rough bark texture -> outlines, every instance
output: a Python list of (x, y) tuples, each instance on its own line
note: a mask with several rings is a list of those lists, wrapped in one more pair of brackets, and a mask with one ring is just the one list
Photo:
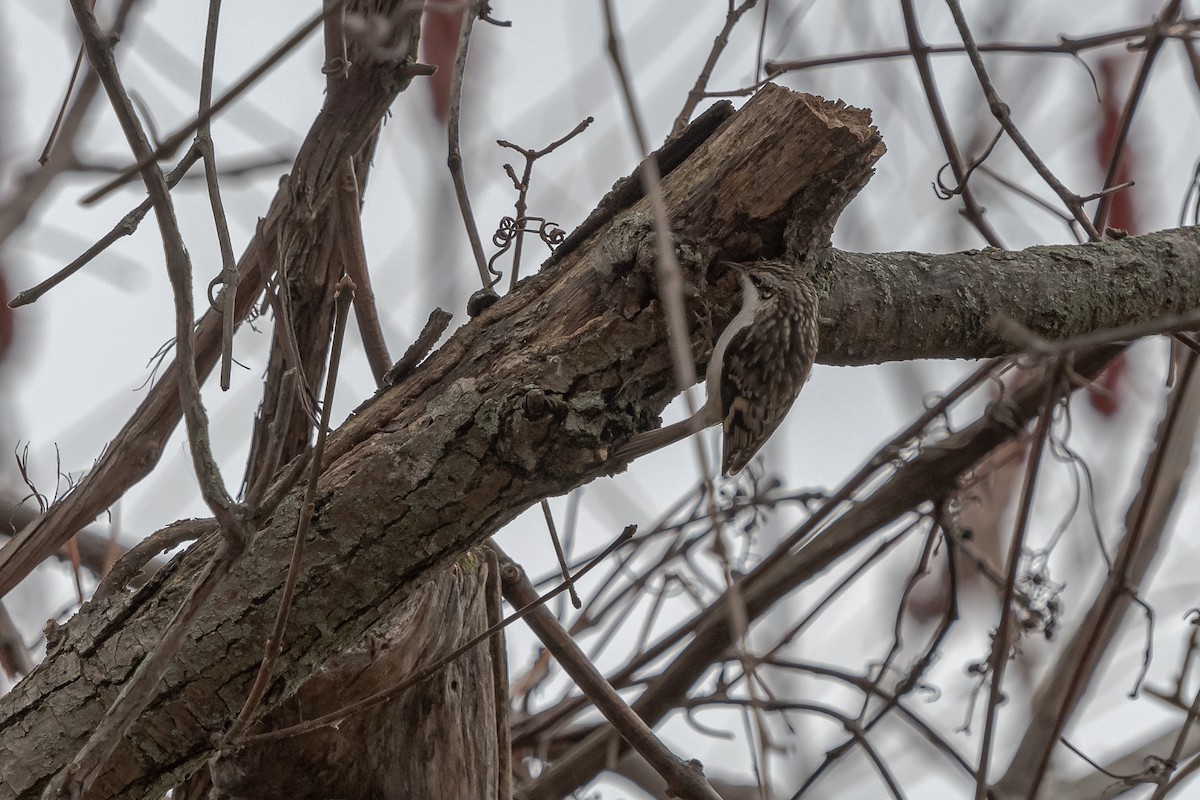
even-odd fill
[[(329, 200), (348, 158), (370, 154), (380, 121), (397, 95), (412, 79), (409, 62), (379, 61), (367, 56), (357, 59), (346, 81), (327, 97), (296, 157), (295, 169), (285, 178), (237, 265), (241, 276), (235, 303), (238, 319), (244, 319), (262, 292), (266, 281), (284, 259), (276, 255), (283, 250), (295, 276), (322, 275), (324, 261), (307, 268), (300, 259), (323, 256), (317, 241), (329, 223)], [(152, 471), (181, 416), (176, 367), (173, 362), (148, 394), (133, 417), (109, 443), (105, 451), (79, 485), (0, 550), (0, 598), (68, 540), (106, 510), (132, 486)], [(196, 326), (196, 368), (202, 382), (219, 359), (222, 319), (215, 308), (206, 312)], [(347, 3), (347, 13), (392, 15), (400, 0), (361, 0)]]
[[(427, 681), (405, 691), (394, 701), (346, 719), (342, 724), (290, 739), (267, 742), (224, 753), (212, 764), (212, 785), (231, 796), (270, 800), (319, 800), (330, 797), (441, 800), (496, 797), (499, 765), (492, 658), (488, 647), (475, 647)], [(487, 599), (489, 562), (474, 550), (422, 590), (408, 599), (382, 630), (370, 632), (365, 640), (337, 657), (311, 677), (292, 698), (272, 711), (255, 732), (274, 730), (340, 709), (356, 700), (396, 685), (413, 673), (456, 649), (488, 627)]]
[[(670, 382), (669, 356), (653, 286), (649, 217), (641, 202), (460, 330), (405, 381), (370, 401), (331, 438), (297, 599), (269, 705), (287, 696), (320, 664), (357, 640), (430, 577), (541, 497), (566, 491), (617, 467), (606, 460), (609, 442), (651, 425), (676, 389)], [(788, 211), (797, 204), (836, 214), (868, 177), (882, 146), (865, 113), (778, 88), (760, 93), (663, 183), (687, 278), (702, 292), (688, 305), (699, 323), (693, 349), (702, 355), (710, 342), (709, 316), (728, 317), (734, 281), (727, 278), (709, 289), (703, 267), (714, 259), (781, 255)], [(182, 778), (212, 752), (212, 733), (223, 729), (244, 698), (274, 614), (299, 504), (295, 493), (281, 504), (233, 575), (213, 598), (146, 712), (92, 792), (95, 797), (141, 797), (155, 794)], [(214, 546), (212, 539), (199, 542), (138, 593), (89, 604), (67, 628), (62, 642), (25, 682), (0, 702), (0, 772), (6, 776), (5, 796), (35, 796), (48, 776), (74, 752), (163, 627)]]
[[(623, 466), (607, 460), (610, 444), (653, 425), (675, 388), (654, 281), (652, 228), (644, 202), (638, 201), (595, 226), (593, 233), (457, 332), (406, 379), (364, 404), (329, 441), (306, 561), (268, 710), (292, 694), (315, 669), (354, 643), (470, 548), (543, 496), (559, 494)], [(1040, 266), (1023, 273), (1021, 254), (854, 256), (824, 250), (836, 216), (866, 180), (883, 147), (865, 112), (768, 86), (664, 179), (664, 192), (686, 278), (698, 293), (687, 301), (700, 371), (713, 335), (732, 310), (734, 280), (709, 264), (720, 258), (743, 260), (792, 254), (825, 288), (822, 361), (845, 364), (921, 355), (975, 356), (1001, 346), (983, 327), (989, 309), (1014, 307), (1011, 316), (1037, 330), (1065, 335), (1196, 306), (1200, 255), (1195, 229), (1082, 248), (1028, 250)], [(300, 502), (294, 491), (257, 535), (252, 550), (204, 612), (155, 698), (94, 790), (94, 797), (154, 797), (211, 756), (214, 737), (240, 709), (274, 616)], [(77, 749), (164, 627), (214, 546), (210, 537), (176, 559), (139, 592), (97, 599), (76, 616), (44, 663), (0, 703), (0, 797), (31, 797)], [(900, 482), (896, 504), (880, 516), (848, 522), (803, 551), (803, 563), (777, 564), (749, 588), (747, 604), (757, 610), (786, 593), (800, 571), (822, 569), (877, 526), (939, 487)], [(695, 678), (675, 672), (705, 668), (704, 647), (718, 648), (718, 619), (687, 662), (669, 671), (683, 693)], [(971, 453), (950, 451), (932, 465), (948, 482), (970, 464)], [(651, 718), (660, 718), (678, 698), (666, 689), (638, 701)], [(990, 420), (972, 446), (1002, 440), (1012, 429)], [(1081, 257), (1111, 258), (1111, 272), (1092, 277)], [(994, 268), (994, 278), (980, 279), (971, 270), (976, 260)], [(919, 334), (926, 350), (904, 349), (903, 338)], [(930, 481), (929, 473), (907, 471), (911, 481)], [(1052, 296), (1063, 314), (1049, 315)]]
[[(1040, 410), (1046, 393), (1039, 381), (1022, 387), (1004, 402), (993, 405), (981, 419), (944, 440), (932, 444), (914, 458), (896, 468), (894, 474), (866, 499), (855, 503), (797, 550), (777, 550), (759, 564), (738, 583), (738, 595), (748, 621), (755, 621), (780, 600), (821, 573), (887, 525), (926, 502), (935, 501), (955, 488), (958, 478), (995, 447), (1017, 435)], [(696, 683), (735, 645), (724, 597), (702, 610), (690, 624), (691, 636), (660, 673), (647, 681), (631, 707), (652, 727), (678, 708)], [(627, 748), (608, 724), (601, 724), (573, 749), (549, 765), (534, 782), (517, 793), (518, 800), (558, 800), (592, 780), (616, 754)], [(1080, 354), (1073, 366), (1084, 379), (1094, 378), (1121, 348), (1105, 345)]]
[(1200, 228), (1190, 227), (1097, 244), (1042, 246), (1019, 251), (988, 249), (947, 254), (895, 253), (874, 254), (830, 253), (822, 313), (821, 362), (850, 365), (919, 358), (981, 358), (1013, 351), (1013, 345), (1000, 339), (987, 323), (994, 315), (1006, 316), (1051, 341), (1200, 308)]

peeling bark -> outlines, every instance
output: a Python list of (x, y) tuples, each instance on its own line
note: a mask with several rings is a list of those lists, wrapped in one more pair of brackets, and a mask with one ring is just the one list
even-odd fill
[[(674, 392), (653, 282), (649, 220), (641, 200), (552, 266), (462, 328), (405, 380), (365, 403), (329, 441), (304, 570), (268, 708), (288, 696), (317, 666), (356, 641), (434, 575), (538, 499), (566, 491), (614, 469), (606, 453), (612, 440), (651, 425)], [(688, 305), (697, 322), (693, 350), (703, 355), (711, 339), (710, 317), (728, 317), (734, 282), (725, 276), (710, 288), (705, 268), (715, 257), (746, 258), (783, 253), (786, 216), (794, 206), (823, 207), (833, 216), (865, 181), (883, 146), (863, 112), (779, 88), (762, 92), (665, 179), (664, 191), (689, 279), (701, 292)], [(285, 499), (194, 627), (175, 665), (92, 794), (97, 797), (144, 797), (177, 783), (212, 754), (213, 740), (242, 704), (274, 615), (299, 505), (298, 490)], [(0, 702), (0, 766), (9, 796), (32, 797), (105, 712), (116, 691), (157, 637), (215, 543), (206, 538), (168, 565), (141, 592), (91, 602), (67, 627), (61, 644), (29, 678)]]
[[(265, 700), (264, 714), (279, 706), (321, 665), (356, 642), (475, 545), (541, 498), (564, 492), (625, 466), (608, 460), (610, 445), (655, 424), (662, 408), (676, 392), (654, 279), (652, 232), (644, 200), (617, 203), (584, 239), (462, 328), (407, 377), (363, 404), (329, 441), (306, 558), (275, 682)], [(975, 356), (1003, 346), (984, 327), (985, 313), (998, 307), (1038, 331), (1058, 336), (1200, 305), (1195, 229), (1089, 247), (942, 256), (856, 256), (828, 251), (828, 238), (839, 213), (868, 178), (884, 147), (865, 111), (767, 86), (664, 179), (663, 188), (685, 277), (697, 291), (686, 303), (700, 373), (713, 337), (730, 314), (736, 285), (714, 262), (791, 255), (825, 287), (822, 361), (843, 364), (921, 355)], [(260, 530), (248, 554), (196, 623), (176, 663), (92, 794), (96, 797), (152, 797), (184, 778), (212, 755), (215, 739), (241, 707), (274, 617), (300, 502), (297, 486)], [(175, 559), (136, 593), (109, 595), (85, 605), (42, 665), (0, 702), (0, 797), (35, 797), (50, 775), (75, 752), (164, 627), (216, 543), (210, 536)], [(1084, 254), (1109, 257), (1112, 272), (1090, 275)], [(857, 540), (848, 533), (809, 550), (835, 552)], [(1053, 297), (1062, 304), (1057, 323), (1042, 315)], [(903, 343), (920, 333), (926, 350)], [(1050, 290), (1057, 274), (1062, 295)]]
[[(352, 716), (338, 725), (286, 740), (265, 742), (222, 752), (211, 764), (213, 786), (230, 796), (270, 800), (321, 800), (329, 797), (440, 800), (496, 797), (500, 763), (492, 676), (494, 667), (488, 647), (475, 647), (424, 683), (411, 687), (392, 702)], [(488, 563), (478, 551), (472, 551), (427, 587), (406, 600), (386, 625), (321, 668), (285, 703), (273, 710), (254, 732), (274, 730), (341, 709), (352, 702), (392, 686), (459, 647), (488, 627), (486, 599)]]

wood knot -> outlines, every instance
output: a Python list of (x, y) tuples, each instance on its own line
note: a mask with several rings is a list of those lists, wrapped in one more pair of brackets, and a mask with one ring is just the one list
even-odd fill
[(467, 313), (470, 318), (476, 318), (496, 302), (499, 300), (499, 296), (495, 290), (491, 287), (487, 287), (476, 291), (471, 296), (467, 303)]

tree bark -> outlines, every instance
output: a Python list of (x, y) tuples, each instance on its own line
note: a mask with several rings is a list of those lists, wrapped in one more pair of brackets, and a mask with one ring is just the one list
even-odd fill
[[(237, 264), (240, 277), (234, 306), (239, 320), (245, 319), (280, 264), (286, 262), (294, 279), (320, 281), (327, 270), (327, 254), (319, 241), (332, 216), (328, 205), (348, 158), (369, 159), (381, 120), (398, 94), (410, 84), (414, 73), (410, 62), (392, 59), (380, 60), (364, 52), (351, 68), (348, 77), (326, 99), (295, 158), (295, 168), (285, 178)], [(181, 415), (175, 362), (171, 364), (121, 431), (115, 435), (82, 482), (0, 549), (0, 598), (155, 468)], [(219, 309), (209, 309), (196, 325), (196, 370), (202, 382), (220, 356), (222, 320)], [(392, 18), (402, 0), (352, 0), (345, 12), (370, 17)], [(413, 29), (411, 43), (415, 51), (417, 31)], [(323, 367), (307, 365), (318, 376)]]
[[(652, 224), (642, 200), (612, 212), (588, 237), (459, 330), (408, 377), (362, 405), (329, 441), (306, 558), (283, 650), (264, 712), (288, 698), (318, 666), (351, 645), (473, 546), (543, 497), (560, 494), (624, 466), (607, 458), (611, 445), (655, 424), (662, 408), (677, 391), (654, 282)], [(920, 336), (941, 355), (974, 356), (1003, 346), (984, 325), (986, 282), (970, 281), (971, 263), (1008, 264), (1017, 281), (996, 266), (993, 305), (1020, 292), (1045, 293), (1019, 254), (947, 257), (858, 257), (828, 252), (828, 236), (840, 211), (867, 180), (884, 147), (866, 112), (768, 85), (664, 179), (663, 191), (686, 280), (697, 290), (686, 302), (700, 372), (714, 335), (733, 310), (736, 282), (714, 262), (789, 255), (825, 287), (822, 360), (837, 364), (880, 360), (854, 339), (877, 312), (880, 325), (902, 335)], [(212, 754), (214, 737), (240, 709), (272, 623), (301, 500), (297, 486), (258, 532), (251, 550), (204, 611), (151, 704), (92, 793), (96, 797), (151, 797), (181, 780)], [(175, 559), (137, 593), (102, 597), (83, 607), (44, 663), (0, 703), (0, 797), (32, 797), (76, 750), (166, 624), (216, 544), (210, 536)], [(1015, 317), (1039, 331), (1082, 332), (1112, 319), (1147, 319), (1187, 303), (1200, 282), (1195, 230), (1038, 256), (1042, 271), (1070, 272), (1076, 292), (1091, 292), (1077, 258), (1108, 253), (1130, 265), (1139, 252), (1146, 276), (1122, 285), (1138, 289), (1107, 313), (1070, 311), (1086, 302), (1074, 297), (1059, 327), (1027, 314)], [(970, 320), (978, 336), (945, 353), (962, 333), (929, 332), (945, 319)], [(862, 533), (859, 527), (808, 553), (836, 559)], [(933, 309), (962, 304), (957, 313), (913, 319), (902, 303)], [(884, 358), (920, 352), (874, 339)], [(779, 593), (772, 570), (761, 592), (763, 604)], [(1012, 430), (993, 426), (983, 439), (999, 441)], [(956, 270), (963, 272), (961, 288), (945, 292)], [(1042, 307), (1028, 294), (1013, 310)], [(947, 481), (965, 468), (955, 457)]]
[[(323, 800), (327, 798), (359, 798), (445, 800), (497, 797), (500, 757), (496, 723), (498, 709), (493, 677), (495, 667), (488, 647), (475, 647), (426, 681), (411, 687), (389, 702), (353, 716), (338, 725), (288, 739), (266, 741), (223, 751), (212, 763), (212, 785), (229, 795), (264, 800)], [(253, 733), (275, 730), (343, 708), (350, 703), (394, 685), (460, 647), (488, 627), (489, 571), (495, 566), (476, 549), (404, 602), (388, 623), (317, 671), (289, 700), (273, 710)]]
[(1200, 308), (1200, 228), (1188, 227), (1096, 244), (1041, 246), (1013, 252), (993, 248), (940, 255), (905, 252), (873, 254), (830, 253), (822, 312), (821, 363), (851, 365), (921, 358), (982, 358), (1013, 352), (1013, 342), (1002, 339), (988, 324), (997, 316), (1008, 318), (1051, 342)]
[[(318, 665), (352, 644), (434, 574), (542, 497), (567, 491), (617, 467), (606, 460), (609, 443), (650, 425), (674, 392), (653, 283), (649, 217), (641, 201), (593, 234), (588, 241), (462, 328), (406, 380), (368, 401), (329, 441), (307, 556), (268, 707), (288, 696)], [(740, 258), (782, 254), (788, 211), (801, 198), (834, 214), (865, 181), (882, 145), (865, 112), (777, 88), (762, 92), (665, 179), (664, 190), (689, 280), (701, 291), (688, 305), (699, 322), (692, 348), (704, 354), (711, 337), (710, 317), (728, 317), (734, 281), (726, 276), (710, 289), (704, 267), (716, 256)], [(293, 491), (259, 533), (251, 550), (202, 614), (163, 685), (94, 791), (96, 797), (142, 797), (176, 783), (211, 754), (212, 740), (241, 705), (273, 619), (300, 501)], [(206, 538), (168, 565), (141, 592), (92, 602), (67, 627), (62, 642), (22, 685), (0, 701), (0, 764), (10, 796), (33, 796), (103, 714), (118, 688), (151, 646), (216, 543)]]

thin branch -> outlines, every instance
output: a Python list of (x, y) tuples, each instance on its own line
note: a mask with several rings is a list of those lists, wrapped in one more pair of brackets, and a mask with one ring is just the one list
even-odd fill
[[(683, 300), (683, 283), (682, 272), (674, 248), (674, 240), (661, 187), (661, 176), (657, 161), (650, 152), (642, 119), (624, 63), (611, 0), (603, 0), (607, 48), (612, 66), (617, 75), (628, 117), (642, 161), (640, 175), (645, 196), (650, 203), (655, 234), (656, 252), (656, 277), (658, 294), (664, 306), (676, 382), (682, 392), (689, 416), (694, 418), (697, 409), (691, 388), (697, 381), (689, 340)], [(707, 467), (708, 461), (703, 437), (693, 437), (699, 471), (709, 489), (708, 497), (715, 497)]]
[[(525, 167), (522, 177), (518, 180), (508, 163), (505, 167), (518, 193), (514, 208), (515, 212), (512, 235), (515, 240), (509, 291), (515, 290), (519, 278), (521, 257), (527, 217), (527, 196), (530, 186), (533, 165), (537, 160), (554, 151), (583, 132), (595, 121), (590, 115), (568, 133), (540, 150), (525, 149), (505, 140), (497, 140), (499, 146), (515, 150), (525, 158)], [(494, 238), (494, 243), (500, 244), (500, 235), (504, 230), (503, 225)], [(543, 230), (551, 223), (546, 223), (543, 226)], [(493, 273), (489, 265), (489, 273)], [(543, 233), (543, 240), (547, 235)], [(507, 249), (506, 242), (503, 249)]]
[[(1085, 51), (1124, 43), (1131, 48), (1134, 41), (1151, 36), (1154, 26), (1143, 25), (1077, 38), (1063, 36), (1056, 42), (1034, 43), (993, 42), (978, 44), (978, 50), (984, 53), (1015, 54), (1022, 55), (1035, 54), (1076, 56)], [(889, 48), (877, 50), (823, 56), (800, 60), (769, 62), (765, 65), (769, 79), (787, 72), (807, 70), (812, 68), (878, 60), (887, 60), (914, 57), (913, 48)], [(1200, 19), (1187, 19), (1167, 27), (1165, 36), (1187, 42), (1200, 23)], [(928, 45), (924, 51), (930, 55), (962, 54), (968, 51), (964, 45)], [(724, 93), (709, 93), (709, 97)]]
[(219, 185), (219, 174), (211, 132), (212, 88), (221, 0), (210, 0), (203, 57), (198, 116), (201, 121), (197, 129), (194, 146), (203, 159), (207, 190), (219, 246), (222, 268), (218, 279), (224, 286), (221, 296), (222, 330), (221, 361), (219, 384), (223, 391), (229, 391), (233, 359), (233, 338), (237, 323), (235, 307), (237, 284), (240, 278), (233, 249)]
[(1047, 184), (1059, 197), (1075, 219), (1088, 234), (1090, 240), (1099, 241), (1102, 237), (1084, 211), (1082, 198), (1068, 189), (1046, 165), (1012, 120), (1009, 107), (1000, 97), (988, 74), (981, 54), (958, 0), (946, 0), (967, 51), (968, 56), (992, 113), (1013, 142)]
[(1047, 341), (1019, 323), (1006, 317), (996, 316), (988, 323), (997, 333), (1029, 354), (1039, 356), (1055, 356), (1079, 349), (1113, 343), (1128, 342), (1144, 337), (1159, 334), (1173, 334), (1194, 329), (1200, 325), (1200, 309), (1186, 314), (1169, 315), (1145, 322), (1116, 327), (1057, 341)]
[(988, 792), (988, 772), (995, 729), (996, 714), (1001, 703), (1003, 679), (1010, 656), (1013, 633), (1013, 606), (1017, 591), (1017, 585), (1032, 508), (1034, 491), (1043, 455), (1053, 419), (1055, 400), (1059, 393), (1065, 365), (1062, 359), (1057, 359), (1051, 368), (1045, 382), (1045, 393), (1039, 418), (1033, 436), (1033, 446), (1027, 462), (1015, 528), (1009, 545), (1007, 574), (1000, 607), (1000, 618), (993, 640), (989, 662), (990, 688), (976, 778), (975, 800), (986, 800)]
[(721, 800), (704, 778), (698, 762), (685, 762), (673, 754), (645, 723), (623, 700), (544, 605), (538, 604), (539, 596), (522, 569), (493, 542), (488, 547), (494, 551), (501, 565), (506, 598), (512, 606), (520, 608), (534, 606), (525, 621), (576, 684), (620, 734), (668, 783), (668, 794), (683, 798)]
[(553, 599), (605, 560), (615, 551), (630, 541), (636, 531), (636, 525), (630, 525), (603, 551), (591, 562), (579, 570), (569, 583), (564, 583), (542, 596), (533, 605), (522, 607), (499, 623), (492, 626), (444, 657), (413, 673), (395, 685), (320, 717), (288, 727), (243, 737), (242, 743), (259, 742), (286, 739), (336, 724), (350, 715), (360, 713), (390, 701), (400, 693), (431, 678), (463, 654), (515, 622), (528, 616), (532, 611)]
[[(1180, 11), (1182, 0), (1167, 0), (1161, 12), (1147, 31), (1145, 49), (1141, 63), (1122, 114), (1120, 129), (1116, 140), (1103, 186), (1106, 190), (1114, 185), (1120, 172), (1121, 164), (1136, 111), (1148, 85), (1150, 73), (1160, 51), (1167, 38), (1166, 34)], [(1101, 197), (1094, 216), (1094, 227), (1101, 230), (1105, 228), (1113, 196), (1107, 194)]]
[[(32, 287), (17, 294), (8, 304), (11, 309), (33, 303), (84, 267), (118, 240), (135, 232), (153, 204), (149, 197), (128, 213), (107, 233), (75, 259), (51, 276)], [(187, 172), (200, 158), (200, 153), (194, 148), (190, 148), (166, 179), (168, 187), (173, 188), (183, 179)]]
[(65, 115), (70, 105), (71, 96), (83, 67), (85, 51), (81, 42), (77, 55), (63, 98), (44, 147), (38, 159), (38, 163), (44, 167), (50, 160), (50, 156), (55, 146)]
[(354, 282), (354, 308), (357, 325), (370, 368), (378, 386), (382, 386), (384, 379), (393, 363), (389, 354), (371, 284), (363, 236), (359, 187), (352, 159), (348, 159), (339, 180), (338, 209), (339, 217), (337, 227), (346, 273)]
[(913, 0), (900, 0), (909, 45), (934, 122), (957, 184), (954, 191), (962, 196), (965, 216), (989, 244), (995, 247), (1003, 247), (1003, 243), (984, 215), (984, 209), (980, 206), (967, 182), (967, 173), (965, 164), (940, 98), (930, 62), (930, 49), (921, 36), (914, 7)]
[(735, 8), (731, 3), (722, 28), (715, 38), (707, 59), (700, 72), (692, 89), (689, 91), (683, 107), (675, 120), (672, 130), (672, 136), (680, 133), (687, 125), (699, 104), (707, 95), (706, 89), (714, 68), (724, 49), (728, 46), (730, 33), (743, 16), (757, 4), (757, 0), (745, 0)]
[(574, 608), (578, 610), (582, 607), (582, 603), (576, 591), (570, 581), (570, 574), (566, 562), (565, 556), (554, 519), (547, 499), (543, 498), (540, 503), (550, 536), (560, 568), (563, 581), (570, 585), (569, 597)]
[(487, 0), (473, 0), (463, 12), (459, 38), (451, 81), (447, 127), (448, 147), (447, 163), (455, 188), (456, 196), (484, 291), (490, 289), (494, 282), (489, 275), (486, 258), (471, 205), (466, 183), (460, 146), (460, 129), (462, 90), (469, 45), (474, 22), (487, 9)]
[(324, 448), (330, 421), (345, 336), (346, 324), (355, 289), (353, 280), (343, 275), (336, 288), (334, 327), (319, 427), (310, 463), (310, 470), (294, 538), (293, 552), (272, 632), (264, 647), (264, 655), (254, 682), (240, 713), (226, 735), (227, 740), (236, 741), (249, 724), (268, 687), (274, 668), (282, 649), (297, 581), (301, 570), (305, 546), (312, 518), (315, 514), (315, 498), (323, 463)]

